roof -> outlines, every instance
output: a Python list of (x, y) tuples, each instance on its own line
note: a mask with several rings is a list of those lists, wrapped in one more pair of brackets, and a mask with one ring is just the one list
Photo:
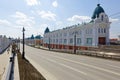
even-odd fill
[(99, 5), (101, 4), (97, 4), (97, 6), (94, 11), (93, 14), (92, 19), (95, 19), (97, 17), (98, 18), (100, 13), (104, 13), (104, 9)]
[(48, 27), (46, 28), (44, 33), (46, 33), (50, 32)]

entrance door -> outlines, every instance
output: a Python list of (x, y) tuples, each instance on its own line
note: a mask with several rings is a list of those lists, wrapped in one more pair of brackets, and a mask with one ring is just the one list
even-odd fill
[(104, 45), (106, 44), (106, 38), (104, 37), (99, 37), (99, 44)]

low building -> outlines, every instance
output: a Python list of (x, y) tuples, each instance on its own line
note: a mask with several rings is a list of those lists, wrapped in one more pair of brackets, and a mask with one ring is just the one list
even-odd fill
[(32, 46), (33, 44), (33, 46), (36, 45), (40, 46), (42, 44), (42, 40), (41, 37), (42, 39), (41, 35), (38, 35), (34, 37), (33, 34), (30, 38), (26, 38), (25, 40), (25, 44), (30, 45)]
[(109, 19), (103, 8), (98, 4), (93, 13), (92, 19), (89, 23), (79, 24), (71, 26), (61, 29), (53, 31), (50, 32), (47, 28), (45, 31), (43, 41), (44, 46), (47, 47), (55, 48), (60, 49), (70, 49), (77, 48), (75, 49), (85, 48), (86, 50), (86, 47), (92, 47), (100, 45), (108, 45), (110, 43), (109, 38), (109, 31), (111, 22), (109, 22)]

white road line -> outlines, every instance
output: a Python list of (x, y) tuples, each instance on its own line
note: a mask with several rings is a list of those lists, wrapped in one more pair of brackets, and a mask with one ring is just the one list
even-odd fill
[[(75, 61), (68, 59), (56, 56), (53, 56), (52, 54), (52, 56), (63, 60), (71, 62), (82, 65), (93, 68), (99, 70), (103, 71), (114, 74), (115, 75), (116, 75), (120, 76), (120, 73), (119, 73), (106, 69), (95, 66), (88, 64), (87, 64), (80, 62)], [(50, 55), (50, 56), (51, 56), (51, 55)]]
[(49, 72), (37, 63), (35, 62), (37, 61), (31, 60), (33, 59), (27, 56), (26, 57), (35, 68), (44, 76), (46, 80), (58, 80), (54, 75)]
[[(70, 69), (76, 72), (78, 72), (84, 75), (87, 75), (88, 74), (82, 71), (79, 70), (72, 67), (71, 66), (69, 66), (62, 63), (59, 63), (54, 60), (51, 59), (47, 59), (48, 60), (55, 63)], [(43, 58), (43, 57), (42, 57)], [(45, 59), (46, 59), (46, 58)]]
[(118, 66), (107, 64), (109, 66), (120, 69), (120, 66)]
[(61, 65), (74, 71), (81, 73), (85, 75), (87, 75), (87, 73), (86, 73), (74, 68), (61, 63), (60, 65)]

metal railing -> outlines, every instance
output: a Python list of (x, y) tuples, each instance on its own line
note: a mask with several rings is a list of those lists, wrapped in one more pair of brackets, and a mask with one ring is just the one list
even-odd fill
[(2, 80), (13, 80), (14, 74), (14, 63), (15, 53), (12, 53), (10, 59), (6, 72), (3, 77)]

